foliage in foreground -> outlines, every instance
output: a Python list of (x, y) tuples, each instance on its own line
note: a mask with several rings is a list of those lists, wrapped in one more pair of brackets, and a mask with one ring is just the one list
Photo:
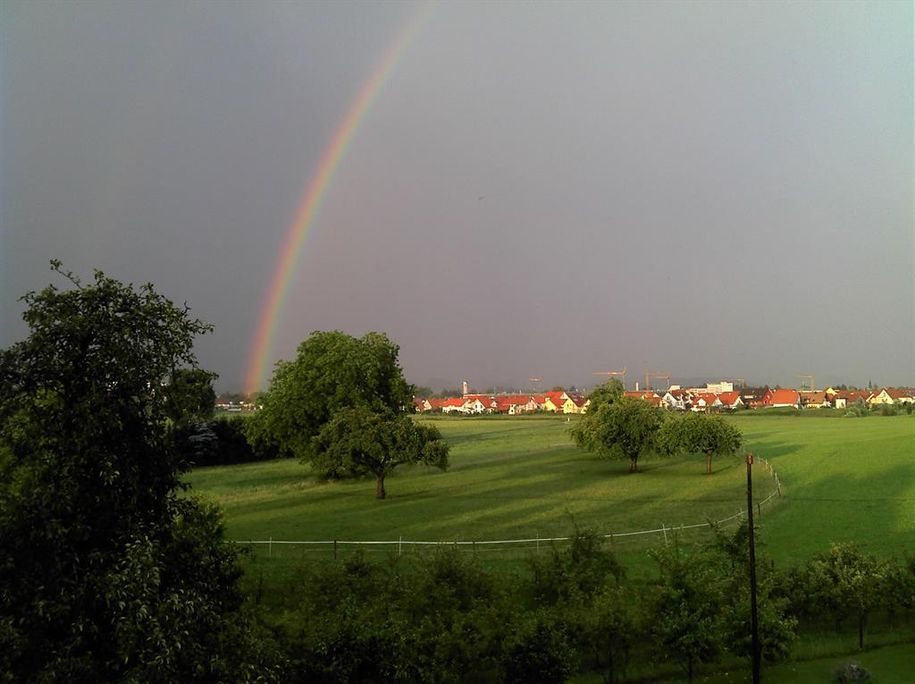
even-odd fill
[(137, 290), (96, 272), (94, 282), (85, 285), (68, 273), (71, 289), (60, 291), (53, 286), (24, 297), (30, 336), (0, 354), (0, 674), (9, 681), (191, 681), (242, 680), (278, 675), (277, 662), (267, 640), (258, 639), (243, 614), (236, 549), (223, 540), (222, 524), (216, 511), (177, 495), (182, 464), (169, 427), (183, 418), (161, 383), (182, 366), (194, 368), (193, 339), (210, 328), (157, 293), (150, 284)]
[[(686, 674), (699, 662), (711, 662), (724, 655), (750, 657), (745, 631), (748, 598), (738, 556), (746, 550), (745, 535), (721, 536), (709, 547), (691, 551), (672, 546), (658, 551), (659, 581), (626, 582), (616, 560), (601, 538), (587, 531), (576, 531), (568, 545), (531, 559), (531, 572), (521, 575), (486, 572), (474, 559), (448, 547), (419, 562), (373, 564), (358, 555), (338, 565), (307, 565), (289, 588), (289, 599), (278, 626), (283, 646), (295, 658), (293, 678), (298, 681), (564, 681), (574, 672), (599, 671), (606, 682), (621, 681), (632, 664), (668, 660), (682, 663)], [(795, 619), (787, 615), (787, 601), (769, 591), (777, 582), (771, 565), (762, 575), (760, 596), (764, 657), (773, 662), (786, 657), (794, 635)]]
[[(563, 682), (576, 673), (598, 673), (606, 683), (670, 674), (677, 669), (690, 681), (700, 670), (751, 662), (747, 530), (741, 526), (732, 533), (717, 531), (708, 545), (685, 547), (674, 541), (651, 552), (659, 574), (654, 578), (627, 578), (603, 539), (588, 531), (576, 530), (568, 544), (531, 557), (527, 573), (503, 573), (483, 570), (476, 559), (448, 546), (423, 559), (390, 558), (386, 563), (369, 563), (359, 554), (341, 563), (306, 565), (288, 588), (288, 600), (276, 627), (283, 647), (294, 661), (291, 680), (304, 682), (393, 681), (528, 681)], [(846, 545), (839, 545), (799, 568), (781, 572), (761, 553), (757, 559), (760, 646), (763, 663), (772, 664), (788, 659), (801, 623), (810, 628), (859, 617), (861, 610), (912, 614), (914, 608), (915, 566), (872, 557)]]
[(262, 444), (255, 447), (250, 444), (245, 433), (247, 418), (235, 415), (204, 421), (194, 422), (176, 427), (175, 432), (176, 444), (183, 461), (192, 467), (201, 467), (219, 465), (231, 465), (271, 460), (279, 457), (279, 452), (275, 445)]

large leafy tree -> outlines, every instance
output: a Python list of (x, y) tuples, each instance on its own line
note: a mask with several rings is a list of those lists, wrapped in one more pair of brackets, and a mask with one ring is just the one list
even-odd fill
[(219, 514), (177, 494), (182, 466), (174, 448), (163, 381), (182, 366), (194, 367), (193, 339), (211, 328), (146, 285), (136, 289), (96, 272), (93, 282), (84, 284), (52, 261), (52, 267), (71, 281), (65, 291), (52, 286), (24, 296), (29, 337), (0, 353), (0, 670), (14, 680), (58, 681), (115, 680), (214, 680), (245, 677), (269, 666), (253, 654), (258, 649), (238, 612), (242, 602), (236, 553), (223, 539)]
[(248, 421), (248, 436), (256, 445), (275, 444), (285, 454), (311, 461), (316, 455), (312, 441), (326, 423), (341, 409), (361, 407), (374, 411), (404, 412), (411, 404), (412, 396), (411, 386), (406, 382), (398, 362), (399, 347), (383, 333), (371, 332), (359, 339), (338, 331), (317, 331), (299, 345), (296, 358), (292, 361), (281, 361), (277, 365), (268, 390), (261, 398), (262, 408)]
[(725, 634), (722, 617), (727, 601), (715, 564), (702, 554), (690, 556), (683, 553), (678, 545), (674, 544), (657, 550), (652, 554), (658, 564), (661, 576), (656, 601), (653, 607), (655, 637), (662, 646), (667, 657), (678, 660), (686, 672), (688, 681), (692, 682), (696, 665), (715, 660), (725, 647)]
[(213, 381), (217, 375), (198, 368), (179, 368), (172, 372), (168, 384), (162, 389), (166, 400), (165, 406), (167, 415), (174, 423), (178, 425), (207, 420), (213, 417), (216, 397), (213, 387)]
[(705, 454), (706, 474), (712, 474), (712, 459), (714, 455), (720, 456), (735, 453), (742, 446), (742, 435), (739, 429), (720, 416), (701, 413), (691, 413), (683, 417), (667, 421), (660, 432), (659, 441), (666, 453), (700, 453)]
[(445, 470), (448, 466), (448, 447), (436, 427), (415, 423), (408, 415), (388, 411), (378, 412), (362, 407), (342, 409), (325, 425), (313, 440), (313, 463), (325, 473), (337, 475), (374, 475), (376, 479), (376, 499), (386, 498), (385, 479), (397, 466), (405, 464), (424, 464)]
[(837, 620), (846, 612), (853, 612), (857, 619), (859, 648), (864, 649), (868, 617), (875, 610), (883, 606), (892, 593), (887, 590), (887, 579), (891, 574), (889, 562), (867, 554), (852, 544), (835, 544), (828, 552), (819, 554), (807, 565), (807, 581), (809, 593), (819, 598), (821, 606), (832, 610)]
[(629, 460), (629, 472), (633, 473), (638, 471), (638, 459), (655, 448), (656, 435), (663, 421), (663, 416), (659, 410), (643, 400), (623, 397), (612, 402), (600, 404), (596, 409), (592, 409), (571, 428), (572, 437), (580, 447), (590, 450), (605, 458), (625, 458)]
[(624, 397), (624, 385), (618, 379), (612, 378), (610, 380), (594, 388), (588, 396), (590, 402), (589, 411), (593, 412), (602, 405), (614, 403)]

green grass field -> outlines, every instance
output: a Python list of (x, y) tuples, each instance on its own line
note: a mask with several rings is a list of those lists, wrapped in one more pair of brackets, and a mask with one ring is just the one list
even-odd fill
[[(704, 476), (701, 458), (648, 459), (641, 463), (642, 473), (629, 475), (623, 462), (603, 461), (572, 446), (564, 417), (441, 418), (434, 421), (452, 446), (449, 472), (414, 466), (400, 469), (388, 480), (388, 500), (374, 500), (374, 481), (321, 483), (298, 462), (289, 460), (196, 470), (188, 476), (193, 490), (218, 503), (225, 511), (229, 537), (239, 540), (366, 540), (468, 541), (564, 536), (577, 524), (606, 534), (691, 524), (730, 516), (745, 505), (745, 468), (739, 458), (717, 459), (713, 476)], [(915, 419), (909, 416), (832, 419), (748, 416), (731, 418), (743, 430), (747, 448), (770, 461), (779, 472), (784, 496), (763, 508), (761, 521), (766, 549), (778, 562), (801, 560), (837, 541), (856, 541), (869, 550), (887, 555), (915, 550)], [(756, 500), (771, 494), (773, 483), (762, 467), (755, 468)], [(637, 540), (615, 539), (625, 553)]]
[[(911, 684), (915, 670), (915, 647), (910, 643), (879, 648), (852, 655), (827, 657), (801, 661), (794, 661), (763, 669), (762, 680), (769, 682), (778, 682), (784, 684), (827, 684), (835, 681), (834, 672), (845, 663), (854, 662), (865, 668), (871, 673), (874, 684)], [(725, 672), (695, 679), (704, 684), (719, 684), (747, 682), (747, 673), (744, 667), (731, 672)]]
[(770, 459), (779, 472), (785, 495), (783, 502), (765, 522), (764, 535), (769, 553), (780, 562), (802, 560), (828, 547), (831, 542), (854, 541), (870, 552), (889, 555), (915, 552), (915, 420), (910, 416), (889, 417), (873, 416), (863, 419), (828, 419), (779, 417), (765, 418), (752, 416), (733, 419), (744, 433), (748, 448)]
[[(388, 500), (374, 500), (374, 480), (321, 483), (303, 465), (289, 460), (194, 470), (188, 477), (193, 492), (219, 504), (225, 512), (228, 536), (237, 540), (382, 540), (467, 541), (565, 536), (577, 525), (609, 533), (677, 526), (724, 518), (745, 507), (746, 468), (739, 457), (715, 460), (713, 476), (705, 476), (703, 457), (645, 460), (639, 474), (629, 475), (625, 462), (603, 461), (572, 446), (564, 417), (432, 419), (452, 446), (448, 473), (422, 467), (403, 468), (387, 480)], [(803, 560), (839, 541), (854, 541), (870, 552), (899, 556), (915, 551), (915, 417), (829, 418), (749, 415), (730, 418), (743, 432), (747, 449), (768, 460), (779, 474), (783, 492), (761, 509), (762, 548), (782, 566)], [(834, 668), (846, 659), (832, 654), (855, 653), (855, 634), (807, 633), (794, 649), (794, 661), (765, 671), (766, 681), (804, 682), (831, 681)], [(282, 591), (272, 591), (295, 573), (302, 558), (331, 560), (332, 546), (272, 546), (259, 546), (247, 562), (246, 586), (269, 606), (282, 607)], [(853, 655), (882, 682), (903, 682), (914, 667), (911, 643)], [(662, 542), (662, 535), (614, 539), (613, 546), (635, 579), (655, 570), (645, 551)], [(516, 571), (538, 546), (533, 542), (523, 547), (474, 547), (486, 565)], [(873, 645), (913, 639), (910, 631), (874, 626), (870, 640)], [(775, 484), (758, 457), (754, 473), (756, 501), (772, 494)], [(746, 667), (735, 662), (732, 673), (720, 670), (702, 682), (746, 681)], [(681, 535), (686, 541), (708, 537), (705, 528)], [(366, 547), (380, 556), (398, 551), (396, 547)], [(666, 666), (644, 673), (654, 679), (672, 670)], [(341, 556), (353, 548), (340, 546)]]

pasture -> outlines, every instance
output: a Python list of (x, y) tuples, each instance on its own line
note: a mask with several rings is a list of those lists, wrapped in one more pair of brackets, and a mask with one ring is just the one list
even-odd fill
[[(564, 416), (538, 417), (430, 418), (452, 446), (449, 472), (419, 467), (400, 467), (388, 481), (388, 500), (375, 501), (373, 480), (321, 483), (300, 463), (290, 460), (194, 470), (187, 478), (196, 493), (219, 504), (225, 511), (228, 537), (238, 540), (355, 540), (474, 541), (564, 536), (576, 525), (607, 534), (692, 524), (729, 517), (745, 506), (745, 467), (739, 458), (716, 459), (712, 476), (704, 476), (702, 458), (648, 459), (640, 462), (641, 473), (629, 475), (623, 461), (603, 461), (571, 445)], [(737, 416), (731, 419), (743, 431), (747, 449), (769, 460), (780, 474), (784, 496), (763, 507), (761, 521), (764, 549), (780, 563), (802, 560), (838, 541), (855, 541), (870, 551), (889, 555), (915, 550), (915, 419), (909, 416), (848, 419), (772, 416)], [(659, 534), (633, 538), (614, 538), (616, 548), (636, 564), (645, 547), (660, 542)], [(768, 496), (774, 485), (763, 467), (754, 468), (756, 501)], [(475, 547), (493, 558), (505, 556), (508, 547)]]

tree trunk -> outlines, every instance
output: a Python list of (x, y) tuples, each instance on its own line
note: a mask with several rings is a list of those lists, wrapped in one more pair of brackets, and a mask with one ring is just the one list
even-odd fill
[(692, 684), (693, 678), (693, 658), (692, 654), (689, 654), (688, 659), (688, 683)]
[(706, 452), (706, 474), (712, 474), (712, 452)]
[(385, 475), (381, 474), (376, 476), (376, 499), (386, 499), (386, 494), (384, 483)]
[(637, 457), (630, 457), (629, 472), (633, 473), (637, 472)]
[(864, 640), (866, 625), (867, 615), (864, 611), (859, 614), (858, 624), (859, 650), (863, 650), (864, 646)]

